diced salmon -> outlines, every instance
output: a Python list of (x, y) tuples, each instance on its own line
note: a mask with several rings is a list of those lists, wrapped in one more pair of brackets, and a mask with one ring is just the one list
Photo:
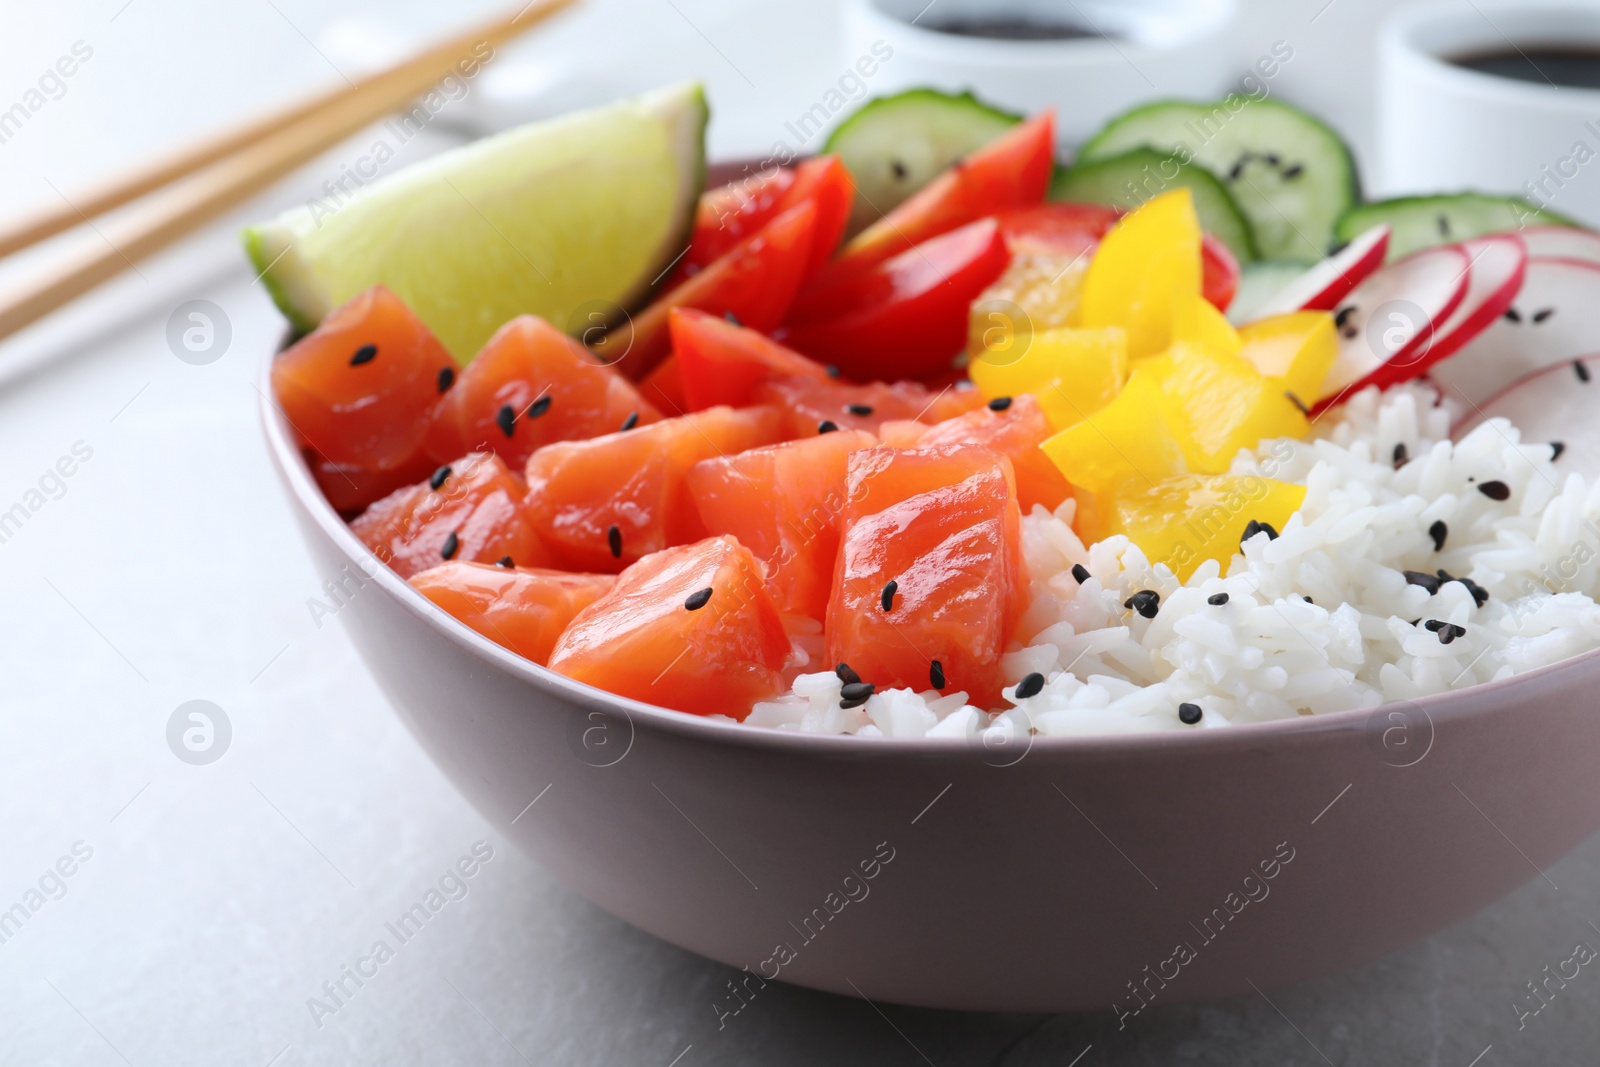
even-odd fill
[(783, 410), (791, 437), (816, 435), (824, 421), (841, 428), (875, 431), (886, 420), (916, 420), (936, 422), (970, 411), (984, 402), (975, 389), (950, 388), (934, 391), (916, 382), (854, 384), (837, 380), (808, 377), (788, 377), (768, 380), (757, 387), (753, 395), (759, 403), (776, 405)]
[(517, 471), (537, 448), (556, 441), (586, 439), (618, 431), (630, 422), (641, 425), (659, 421), (661, 415), (618, 370), (600, 363), (584, 346), (537, 316), (523, 315), (503, 325), (464, 369), (439, 403), (426, 444), (431, 457), (440, 462), (474, 451), (492, 450)]
[(971, 444), (906, 450), (883, 447), (853, 453), (849, 460), (842, 540), (825, 624), (830, 661), (848, 663), (862, 679), (881, 689), (901, 687), (922, 691), (941, 673), (945, 691), (965, 690), (974, 705), (993, 708), (1000, 702), (1000, 660), (1025, 601), (1019, 512), (1010, 461), (1002, 454)]
[(616, 579), (609, 575), (581, 574), (521, 567), (509, 568), (491, 564), (451, 561), (413, 575), (409, 582), (435, 604), (483, 636), (540, 665), (545, 665), (558, 638), (578, 613), (611, 589)]
[(548, 661), (550, 669), (617, 695), (699, 715), (720, 714), (743, 720), (754, 703), (784, 690), (783, 669), (790, 647), (777, 609), (768, 592), (764, 568), (738, 540), (724, 535), (646, 556), (622, 572), (613, 589), (580, 613), (559, 639)]
[(1053, 462), (1040, 450), (1039, 445), (1055, 433), (1034, 397), (1024, 394), (1011, 399), (1009, 405), (998, 412), (986, 406), (940, 423), (928, 430), (915, 444), (920, 448), (952, 444), (971, 444), (984, 446), (1006, 455), (1012, 463), (1020, 506), (1025, 514), (1038, 503), (1052, 511), (1071, 495), (1073, 488)]
[(821, 619), (826, 609), (839, 542), (838, 518), (843, 505), (846, 468), (850, 453), (877, 445), (877, 439), (863, 431), (846, 430), (699, 461), (689, 472), (688, 486), (708, 533), (733, 535), (770, 569), (772, 595), (781, 610)]
[(403, 488), (374, 503), (350, 524), (352, 531), (383, 561), (405, 578), (447, 561), (494, 562), (508, 557), (517, 565), (540, 567), (549, 565), (550, 557), (524, 512), (525, 485), (493, 453), (472, 453), (453, 462), (422, 483)]
[(528, 518), (561, 565), (568, 569), (614, 573), (648, 554), (705, 538), (706, 532), (685, 482), (689, 468), (703, 459), (735, 453), (784, 439), (783, 421), (777, 409), (762, 407), (740, 409), (717, 407), (603, 437), (549, 445), (534, 453), (527, 463)]
[(372, 471), (388, 471), (406, 466), (421, 449), (441, 386), (454, 373), (454, 362), (428, 328), (388, 289), (375, 285), (326, 315), (320, 326), (275, 358), (271, 369), (272, 389), (288, 421), (306, 444), (332, 464)]

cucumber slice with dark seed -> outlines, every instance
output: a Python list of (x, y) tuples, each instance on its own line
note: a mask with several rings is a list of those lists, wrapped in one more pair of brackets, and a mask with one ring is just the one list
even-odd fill
[(1048, 197), (1053, 200), (1113, 204), (1129, 211), (1153, 196), (1170, 188), (1189, 187), (1202, 228), (1224, 242), (1242, 264), (1258, 258), (1251, 226), (1225, 184), (1198, 163), (1181, 164), (1176, 157), (1148, 148), (1138, 148), (1121, 155), (1057, 170)]
[(1202, 165), (1225, 182), (1252, 229), (1257, 251), (1262, 258), (1316, 262), (1330, 250), (1336, 221), (1360, 198), (1356, 169), (1348, 148), (1330, 128), (1309, 114), (1277, 101), (1233, 94), (1218, 103), (1160, 102), (1138, 107), (1113, 120), (1083, 147), (1078, 159), (1089, 162), (1107, 159), (1140, 147), (1153, 148)]
[(989, 106), (969, 93), (952, 94), (923, 87), (868, 101), (833, 131), (821, 151), (839, 155), (856, 181), (857, 196), (850, 224), (851, 233), (860, 230), (916, 192), (953, 163), (975, 151), (1021, 120), (1021, 116)]
[(1348, 241), (1371, 227), (1386, 222), (1391, 228), (1387, 257), (1390, 262), (1424, 248), (1453, 243), (1493, 233), (1516, 231), (1529, 225), (1552, 225), (1579, 226), (1576, 222), (1520, 198), (1466, 192), (1455, 194), (1403, 197), (1358, 205), (1346, 211), (1336, 223), (1335, 234), (1340, 244)]

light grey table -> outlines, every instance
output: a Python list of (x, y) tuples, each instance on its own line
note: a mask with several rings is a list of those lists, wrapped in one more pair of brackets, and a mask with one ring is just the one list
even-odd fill
[[(597, 1064), (1048, 1064), (1592, 1064), (1600, 1044), (1600, 978), (1586, 969), (1520, 1031), (1514, 1003), (1579, 941), (1600, 945), (1600, 844), (1591, 843), (1504, 902), (1420, 945), (1346, 974), (1228, 1002), (1155, 1008), (1119, 1032), (1114, 1016), (968, 1016), (868, 1004), (775, 985), (721, 1028), (714, 1008), (732, 972), (636, 932), (570, 894), (462, 802), (398, 725), (333, 618), (312, 610), (329, 599), (297, 540), (257, 435), (255, 373), (278, 328), (275, 313), (239, 261), (231, 233), (238, 222), (305, 197), (368, 142), (358, 137), (262, 201), (0, 348), (0, 513), (22, 502), (28, 517), (0, 539), (0, 1065)], [(96, 4), (8, 6), (0, 42), (0, 108), (22, 97), (37, 75), (82, 39), (94, 55), (0, 150), (0, 192), (7, 212), (44, 202), (128, 161), (327, 77), (344, 38), (321, 4), (280, 0), (109, 0)], [(712, 143), (720, 155), (760, 150), (778, 116), (803, 109), (832, 71), (830, 10), (697, 0), (593, 0), (586, 11), (528, 54), (549, 63), (552, 107), (689, 74), (706, 74), (717, 114)], [(1298, 33), (1287, 91), (1321, 101), (1361, 134), (1365, 100), (1336, 77), (1362, 49), (1377, 3), (1343, 0), (1323, 13), (1282, 4), (1251, 24), (1261, 39)], [(223, 757), (207, 766), (181, 762), (167, 742), (174, 710), (197, 698), (221, 707), (232, 732)], [(167, 340), (175, 310), (197, 298), (216, 305), (231, 334), (206, 364), (180, 361)], [(385, 928), (473, 849), (491, 854), (427, 926), (401, 945)], [(410, 33), (465, 14), (409, 4), (367, 10)], [(38, 262), (27, 259), (0, 270), (0, 284)], [(381, 964), (369, 955), (380, 938), (394, 950)], [(990, 901), (997, 922), (1028, 922)], [(442, 143), (432, 135), (407, 148), (414, 155)]]

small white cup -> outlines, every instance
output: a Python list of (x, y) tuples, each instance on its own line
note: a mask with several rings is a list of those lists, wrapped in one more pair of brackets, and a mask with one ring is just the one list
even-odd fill
[(1516, 47), (1551, 46), (1600, 49), (1600, 5), (1573, 0), (1448, 0), (1404, 7), (1385, 22), (1379, 38), (1378, 154), (1375, 193), (1386, 196), (1467, 190), (1521, 196), (1542, 207), (1592, 225), (1600, 225), (1600, 90), (1527, 82), (1483, 73), (1455, 65), (1449, 60)]
[[(1221, 95), (1246, 72), (1231, 35), (1236, 12), (1236, 0), (933, 0), (843, 0), (841, 56), (848, 65), (863, 55), (880, 55), (885, 44), (893, 52), (870, 84), (875, 96), (924, 85), (949, 91), (971, 90), (983, 101), (1027, 114), (1047, 106), (1056, 107), (1058, 140), (1064, 144), (1079, 144), (1111, 117), (1138, 103), (1165, 97), (1213, 98)], [(941, 32), (938, 27), (964, 20), (1010, 18), (1063, 23), (1105, 36), (1047, 40), (994, 39)]]

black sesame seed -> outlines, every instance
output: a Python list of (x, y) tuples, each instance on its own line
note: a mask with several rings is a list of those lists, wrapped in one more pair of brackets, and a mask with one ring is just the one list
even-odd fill
[(1534, 324), (1538, 324), (1542, 323), (1551, 317), (1555, 312), (1555, 308), (1545, 308), (1537, 311), (1531, 316), (1531, 320)]
[(1448, 535), (1448, 525), (1442, 520), (1437, 520), (1429, 526), (1428, 534), (1434, 543), (1435, 551), (1442, 550)]
[(864, 417), (871, 416), (874, 412), (874, 408), (869, 405), (858, 403), (851, 403), (846, 406), (846, 410), (849, 414), (860, 417)]
[(435, 491), (439, 490), (452, 472), (452, 468), (447, 464), (436, 469), (430, 477), (429, 482), (430, 488)]
[(625, 431), (631, 430), (637, 426), (639, 419), (639, 413), (636, 411), (629, 413), (621, 425), (620, 430)]
[(876, 689), (872, 683), (858, 681), (844, 684), (841, 688), (840, 695), (840, 705), (844, 710), (862, 706)]
[(455, 371), (453, 367), (446, 366), (440, 369), (437, 378), (437, 387), (439, 392), (447, 391), (451, 386), (455, 379)]
[(1009, 396), (1003, 396), (992, 399), (987, 406), (991, 411), (1002, 412), (1008, 409), (1013, 404), (1013, 398)]
[(906, 164), (896, 158), (890, 162), (892, 172), (897, 180), (903, 180), (907, 178), (909, 174), (909, 170)]
[(1355, 305), (1347, 305), (1337, 310), (1335, 316), (1334, 323), (1337, 328), (1343, 328), (1356, 310)]
[(1441, 644), (1450, 644), (1457, 638), (1465, 636), (1467, 630), (1463, 627), (1455, 624), (1445, 623), (1437, 631)]
[(1038, 672), (1033, 672), (1025, 676), (1016, 686), (1014, 692), (1014, 700), (1028, 699), (1037, 695), (1042, 691), (1045, 683), (1045, 678), (1043, 674)]
[(1407, 570), (1403, 572), (1408, 584), (1424, 588), (1431, 596), (1438, 592), (1441, 582), (1437, 576), (1421, 572)]
[(349, 366), (359, 366), (370, 362), (377, 356), (377, 346), (370, 344), (360, 346), (351, 357), (349, 361)]
[(886, 583), (881, 594), (881, 604), (882, 610), (886, 612), (892, 610), (894, 597), (898, 587), (897, 581), (891, 580)]
[(1281, 177), (1284, 180), (1295, 180), (1303, 173), (1304, 169), (1303, 165), (1298, 163), (1290, 166), (1282, 172)]
[(1566, 449), (1565, 443), (1560, 441), (1549, 442), (1552, 449), (1551, 461), (1553, 462), (1560, 458)]
[(1087, 568), (1080, 564), (1074, 564), (1071, 569), (1071, 573), (1074, 578), (1080, 585), (1085, 583), (1090, 579), (1091, 575)]
[(1504, 314), (1505, 319), (1513, 323), (1520, 323), (1522, 320), (1519, 312), (1514, 307), (1508, 309)]
[(842, 662), (835, 667), (835, 673), (842, 683), (848, 684), (862, 682), (858, 673), (846, 663)]
[(829, 378), (838, 379), (841, 373), (837, 365), (829, 364), (825, 366), (825, 372)]
[(1494, 501), (1502, 502), (1510, 498), (1511, 490), (1503, 481), (1492, 480), (1479, 484), (1477, 488), (1482, 494)]
[(1269, 523), (1261, 522), (1251, 519), (1246, 525), (1240, 541), (1241, 549), (1243, 544), (1259, 533), (1266, 533), (1269, 540), (1274, 540), (1279, 536), (1278, 531)]
[(712, 587), (707, 587), (690, 594), (686, 599), (684, 605), (688, 611), (695, 611), (704, 607), (709, 601), (713, 592)]
[(929, 674), (930, 684), (933, 689), (938, 690), (942, 690), (946, 684), (946, 680), (943, 668), (941, 662), (936, 659), (931, 661)]
[(1591, 376), (1589, 371), (1582, 361), (1574, 361), (1573, 366), (1576, 375), (1580, 382), (1589, 383)]
[(539, 417), (547, 413), (551, 406), (553, 398), (548, 395), (544, 395), (534, 401), (528, 408), (526, 412), (526, 417), (530, 419)]
[(1309, 604), (1314, 604), (1314, 600), (1308, 595), (1301, 594), (1303, 601)]
[(1197, 704), (1185, 702), (1180, 704), (1178, 708), (1178, 715), (1180, 722), (1186, 725), (1194, 725), (1201, 721), (1203, 714), (1201, 707)]
[(496, 421), (505, 436), (509, 438), (513, 436), (515, 429), (516, 412), (509, 404), (500, 408), (496, 415)]
[(452, 559), (459, 549), (459, 539), (457, 531), (451, 531), (446, 538), (441, 549), (441, 555), (443, 559), (448, 560)]
[(1490, 599), (1488, 591), (1469, 578), (1456, 578), (1451, 579), (1463, 584), (1473, 597), (1476, 606), (1481, 607)]
[(1437, 632), (1446, 624), (1440, 620), (1430, 619), (1423, 624), (1423, 628), (1431, 632)]
[(1146, 619), (1152, 619), (1158, 614), (1160, 603), (1160, 596), (1158, 592), (1146, 589), (1137, 592), (1126, 601), (1124, 607), (1133, 610)]
[(1286, 391), (1285, 396), (1299, 411), (1303, 416), (1310, 416), (1310, 408), (1292, 391)]
[(837, 431), (839, 428), (837, 424), (831, 420), (823, 420), (818, 424), (817, 431), (819, 435)]
[(736, 326), (741, 326), (742, 324), (736, 315), (731, 311), (725, 311), (723, 318), (729, 323)]
[(496, 565), (503, 568), (510, 569), (514, 568), (514, 562), (511, 556), (507, 555), (502, 557), (496, 561)]
[(1394, 468), (1398, 470), (1408, 462), (1409, 457), (1406, 445), (1402, 442), (1395, 445), (1392, 454), (1392, 463)]
[(623, 544), (622, 532), (617, 524), (612, 524), (608, 529), (607, 533), (608, 547), (614, 558), (621, 559)]
[(1208, 598), (1208, 604), (1212, 606), (1221, 606), (1226, 605), (1229, 601), (1230, 597), (1227, 592), (1222, 592), (1213, 595)]

